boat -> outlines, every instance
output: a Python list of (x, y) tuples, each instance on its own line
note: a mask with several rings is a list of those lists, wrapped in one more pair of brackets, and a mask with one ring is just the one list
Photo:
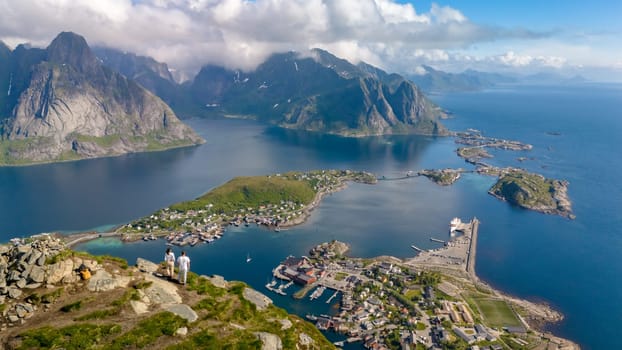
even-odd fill
[(249, 254), (247, 254), (246, 261), (246, 263), (249, 263), (252, 259)]
[(450, 235), (453, 236), (455, 235), (455, 231), (457, 231), (461, 223), (462, 225), (461, 219), (456, 217), (450, 221)]

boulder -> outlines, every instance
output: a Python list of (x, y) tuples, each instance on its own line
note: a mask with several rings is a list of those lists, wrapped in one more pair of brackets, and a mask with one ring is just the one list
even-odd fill
[(42, 284), (40, 283), (30, 283), (26, 285), (23, 287), (26, 289), (35, 289), (40, 288)]
[(282, 342), (281, 340), (277, 335), (265, 332), (256, 332), (255, 335), (261, 340), (263, 344), (261, 349), (264, 350), (282, 350), (283, 348)]
[(67, 276), (74, 274), (74, 265), (72, 260), (69, 259), (47, 266), (47, 270), (48, 276), (47, 282), (50, 284), (55, 284), (63, 280)]
[(42, 267), (38, 266), (33, 266), (31, 271), (28, 277), (30, 281), (37, 283), (41, 283), (45, 281), (45, 271)]
[(26, 279), (22, 279), (18, 280), (15, 284), (18, 288), (22, 289), (23, 288), (27, 285), (27, 283)]
[(32, 250), (26, 262), (28, 265), (32, 265), (36, 263), (37, 260), (43, 256), (43, 254), (41, 251), (37, 250)]
[[(118, 279), (113, 277), (112, 275), (105, 270), (99, 270), (90, 278), (88, 282), (87, 287), (90, 291), (99, 292), (112, 290), (118, 287), (124, 283), (119, 283)], [(127, 282), (124, 278), (125, 285), (127, 287)]]
[(46, 254), (43, 254), (37, 259), (36, 264), (38, 266), (44, 266), (47, 259), (47, 258)]
[(193, 322), (197, 320), (198, 316), (196, 312), (186, 304), (175, 304), (167, 306), (163, 310), (168, 311), (177, 315), (189, 321), (189, 322)]
[(141, 301), (132, 300), (131, 299), (130, 304), (134, 312), (138, 315), (146, 313), (149, 311), (149, 306), (145, 303)]
[(227, 282), (224, 278), (224, 277), (218, 275), (214, 275), (210, 277), (206, 276), (200, 276), (206, 278), (215, 286), (219, 288), (223, 288), (223, 289), (227, 288)]
[(22, 295), (22, 291), (19, 289), (14, 287), (10, 287), (8, 290), (8, 294), (9, 298), (13, 299), (17, 299), (18, 298)]
[(21, 278), (21, 273), (18, 271), (14, 270), (10, 272), (6, 278), (6, 279), (8, 282), (12, 282), (19, 281)]
[(145, 275), (145, 280), (152, 282), (151, 286), (150, 286), (144, 290), (145, 295), (151, 303), (156, 304), (177, 304), (182, 302), (182, 299), (178, 293), (177, 286), (169, 282), (160, 279), (150, 275)]
[(150, 273), (154, 273), (159, 269), (159, 265), (156, 264), (152, 262), (142, 258), (137, 258), (136, 265), (137, 267), (140, 271)]
[(272, 300), (263, 294), (253, 289), (249, 288), (245, 288), (243, 292), (243, 297), (247, 300), (255, 305), (258, 309), (262, 310), (266, 308), (271, 304), (272, 304)]
[(299, 336), (299, 344), (303, 346), (308, 347), (314, 343), (314, 340), (310, 336), (305, 333), (300, 333)]
[(281, 323), (281, 328), (282, 330), (286, 330), (292, 327), (293, 325), (291, 321), (289, 319), (285, 318), (278, 321)]
[(175, 334), (179, 336), (184, 337), (186, 336), (188, 332), (188, 328), (186, 327), (182, 327), (178, 329), (177, 329), (175, 333)]

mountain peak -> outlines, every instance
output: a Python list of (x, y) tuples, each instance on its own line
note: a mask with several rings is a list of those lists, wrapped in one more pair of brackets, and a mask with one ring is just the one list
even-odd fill
[(84, 37), (81, 36), (72, 32), (61, 32), (51, 43), (47, 49), (47, 61), (55, 63), (68, 64), (81, 71), (87, 71), (98, 65), (97, 57), (93, 54)]
[(8, 54), (12, 51), (11, 50), (1, 39), (0, 42), (0, 53), (4, 54)]

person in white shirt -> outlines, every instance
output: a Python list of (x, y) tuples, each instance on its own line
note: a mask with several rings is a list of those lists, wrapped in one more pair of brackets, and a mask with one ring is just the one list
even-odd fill
[(169, 279), (172, 279), (174, 275), (175, 255), (172, 251), (171, 248), (167, 248), (165, 253), (164, 260), (166, 264), (166, 270), (168, 274)]
[(185, 251), (182, 251), (180, 256), (178, 257), (177, 261), (179, 272), (179, 283), (184, 284), (186, 284), (187, 272), (189, 271), (190, 267), (190, 260), (188, 256), (187, 257)]

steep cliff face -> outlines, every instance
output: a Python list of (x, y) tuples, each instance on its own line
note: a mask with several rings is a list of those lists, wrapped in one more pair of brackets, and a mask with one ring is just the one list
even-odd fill
[(365, 64), (354, 65), (323, 50), (314, 50), (304, 55), (296, 53), (275, 54), (251, 73), (227, 70), (221, 67), (205, 66), (188, 89), (196, 102), (205, 108), (225, 114), (252, 116), (281, 126), (351, 136), (373, 135), (399, 133), (444, 134), (447, 130), (437, 121), (445, 114), (425, 97), (414, 84), (395, 74), (389, 74), (375, 67)]
[(203, 141), (192, 130), (179, 121), (171, 109), (157, 97), (133, 81), (103, 66), (91, 51), (83, 37), (72, 33), (61, 33), (40, 56), (25, 48), (12, 52), (12, 72), (16, 86), (12, 93), (15, 104), (7, 103), (11, 109), (10, 115), (4, 120), (1, 131), (3, 141), (0, 145), (0, 161), (7, 164), (14, 164), (65, 160), (104, 156), (197, 144)]
[(142, 56), (109, 48), (95, 47), (93, 52), (101, 62), (105, 66), (135, 81), (170, 105), (176, 102), (180, 97), (181, 92), (166, 63), (159, 62), (150, 57)]

